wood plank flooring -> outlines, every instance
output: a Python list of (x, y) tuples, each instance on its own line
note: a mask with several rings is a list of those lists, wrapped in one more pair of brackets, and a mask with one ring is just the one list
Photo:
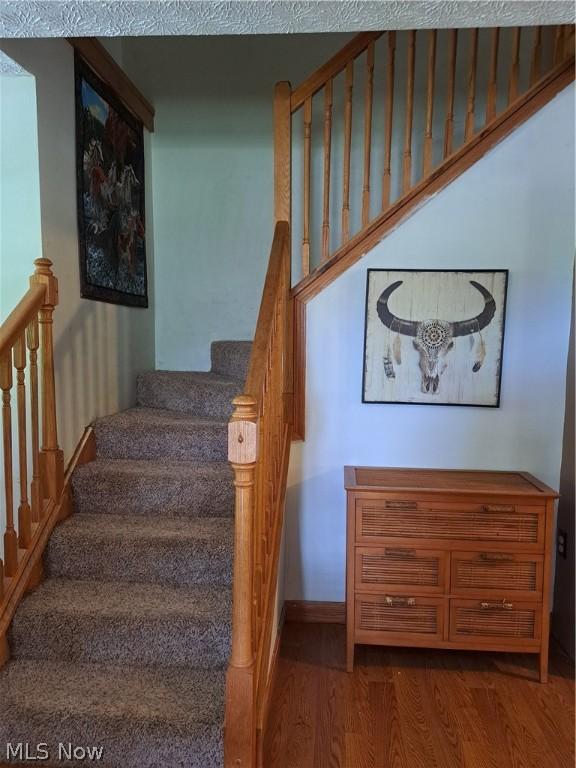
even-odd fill
[(289, 623), (284, 628), (278, 671), (264, 747), (264, 768), (574, 768), (574, 670), (567, 657), (554, 650), (551, 656), (550, 681), (545, 686), (537, 682), (537, 656), (373, 647), (363, 646), (356, 649), (356, 665), (352, 675), (345, 672), (345, 629), (342, 625)]

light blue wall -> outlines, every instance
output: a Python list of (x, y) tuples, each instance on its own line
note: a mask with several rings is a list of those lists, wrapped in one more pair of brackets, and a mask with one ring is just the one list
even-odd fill
[[(342, 467), (350, 465), (527, 470), (557, 489), (560, 474), (574, 249), (574, 89), (572, 85), (400, 226), (367, 255), (307, 305), (307, 366), (306, 443), (293, 445), (286, 517), (287, 599), (339, 601), (345, 598), (345, 498)], [(496, 409), (418, 405), (365, 405), (361, 403), (366, 275), (367, 268), (510, 269), (502, 373), (501, 407)]]
[(272, 198), (273, 191), (272, 116), (273, 89), (277, 80), (292, 80), (296, 85), (342, 46), (348, 35), (296, 35), (235, 37), (124, 39), (122, 61), (130, 75), (156, 108), (155, 131), (152, 137), (152, 158), (156, 272), (156, 365), (164, 369), (205, 369), (209, 367), (209, 346), (212, 339), (249, 339), (253, 336), (273, 231)]
[(36, 96), (36, 84), (33, 75), (0, 75), (0, 322), (8, 315), (28, 288), (28, 281), (34, 259), (41, 256), (41, 231)]

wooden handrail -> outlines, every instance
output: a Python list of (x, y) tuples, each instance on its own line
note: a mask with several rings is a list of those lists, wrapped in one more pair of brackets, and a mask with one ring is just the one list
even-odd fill
[(307, 99), (311, 97), (326, 85), (326, 83), (340, 73), (347, 65), (368, 48), (369, 44), (377, 39), (382, 35), (382, 31), (360, 33), (356, 36), (334, 56), (317, 70), (292, 92), (291, 101), (291, 111), (294, 112), (300, 108)]
[(0, 357), (7, 351), (13, 348), (18, 339), (34, 317), (36, 317), (44, 301), (46, 289), (44, 285), (32, 285), (22, 298), (0, 327)]
[(258, 318), (245, 387), (245, 393), (253, 397), (256, 403), (257, 410), (260, 411), (265, 372), (265, 363), (273, 327), (275, 307), (278, 297), (284, 264), (284, 260), (289, 232), (289, 226), (287, 222), (281, 221), (276, 224)]
[[(21, 582), (29, 553), (37, 544), (44, 522), (59, 501), (63, 485), (63, 457), (57, 439), (52, 326), (52, 314), (58, 302), (58, 285), (48, 259), (36, 259), (34, 273), (30, 279), (30, 288), (0, 328), (0, 388), (2, 392), (2, 452), (4, 472), (4, 491), (6, 510), (6, 525), (4, 533), (4, 562), (0, 561), (0, 593), (1, 597), (0, 614), (5, 621), (6, 614), (4, 602), (11, 599), (17, 584)], [(15, 465), (18, 469), (19, 505), (15, 516), (14, 483)], [(31, 447), (32, 463), (30, 477), (28, 470), (28, 451)], [(39, 416), (42, 418), (42, 444), (40, 449)], [(17, 448), (13, 446), (13, 424), (15, 428)], [(3, 642), (4, 631), (0, 632), (0, 646)], [(38, 349), (41, 356), (41, 366), (37, 361)], [(26, 418), (30, 401), (30, 419)]]

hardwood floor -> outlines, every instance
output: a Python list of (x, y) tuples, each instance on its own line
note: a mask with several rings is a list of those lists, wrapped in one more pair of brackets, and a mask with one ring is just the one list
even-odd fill
[(362, 646), (357, 649), (354, 673), (345, 672), (345, 629), (343, 625), (286, 623), (265, 743), (264, 768), (574, 768), (574, 669), (567, 657), (554, 650), (551, 655), (549, 684), (537, 683), (537, 656), (373, 647)]

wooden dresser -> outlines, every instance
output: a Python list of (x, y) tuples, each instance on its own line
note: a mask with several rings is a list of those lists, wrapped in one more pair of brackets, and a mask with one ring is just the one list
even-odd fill
[(554, 501), (558, 494), (527, 473), (345, 467), (345, 486), (347, 490), (347, 669), (353, 670), (355, 644), (369, 644), (538, 653), (540, 657), (540, 681), (547, 681), (550, 585), (553, 541)]

